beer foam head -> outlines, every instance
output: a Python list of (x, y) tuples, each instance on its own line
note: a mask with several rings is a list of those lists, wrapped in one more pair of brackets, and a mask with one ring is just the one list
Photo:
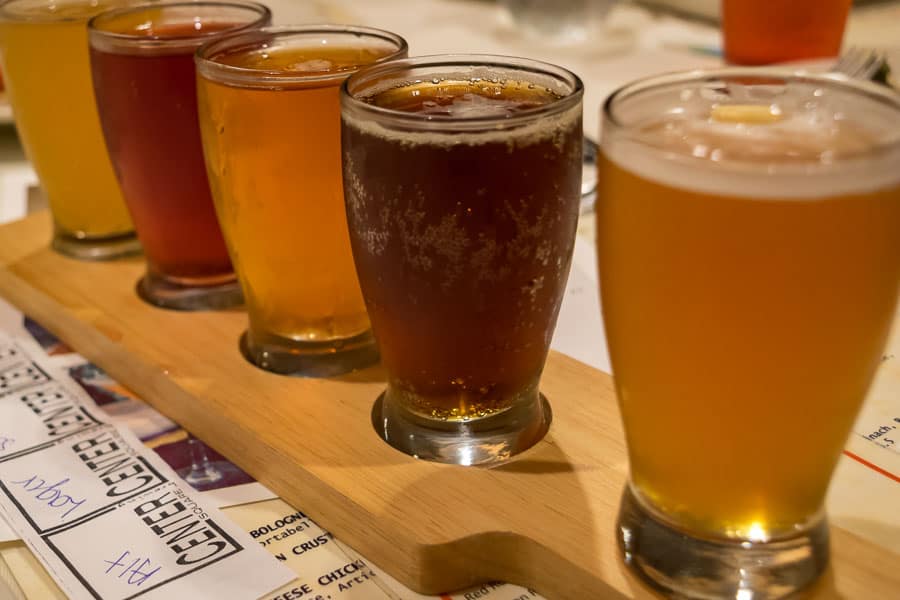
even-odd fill
[(900, 184), (900, 103), (878, 95), (860, 94), (850, 86), (824, 79), (788, 81), (779, 86), (766, 79), (758, 83), (730, 81), (717, 88), (683, 86), (667, 96), (659, 92), (655, 98), (623, 97), (618, 108), (614, 97), (608, 104), (602, 139), (603, 153), (619, 166), (642, 177), (669, 186), (718, 195), (763, 198), (816, 198), (869, 192)]
[(196, 59), (197, 70), (201, 77), (226, 85), (236, 87), (277, 90), (339, 86), (348, 76), (361, 68), (407, 55), (407, 43), (403, 38), (387, 31), (361, 26), (314, 24), (312, 25), (263, 27), (243, 34), (229, 36), (221, 41), (205, 45), (198, 53)]
[(578, 125), (581, 117), (580, 88), (574, 90), (556, 89), (546, 80), (536, 81), (503, 76), (487, 71), (467, 74), (444, 73), (425, 80), (386, 80), (369, 88), (354, 99), (364, 107), (369, 106), (381, 112), (373, 116), (346, 102), (341, 117), (349, 126), (367, 133), (409, 145), (425, 144), (434, 146), (471, 145), (502, 142), (514, 146), (523, 146), (547, 140)]
[(287, 73), (308, 74), (349, 73), (397, 52), (396, 44), (390, 41), (373, 37), (349, 36), (328, 41), (327, 35), (314, 32), (310, 33), (298, 32), (289, 37), (284, 35), (280, 37), (273, 34), (248, 47), (228, 48), (208, 58), (222, 64), (248, 69), (278, 71)]

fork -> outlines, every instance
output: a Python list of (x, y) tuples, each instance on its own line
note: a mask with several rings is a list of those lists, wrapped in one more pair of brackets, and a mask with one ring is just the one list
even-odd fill
[(841, 73), (855, 79), (870, 80), (878, 73), (885, 63), (885, 57), (880, 53), (874, 50), (857, 47), (851, 47), (847, 52), (840, 56), (837, 62), (832, 66), (831, 71)]

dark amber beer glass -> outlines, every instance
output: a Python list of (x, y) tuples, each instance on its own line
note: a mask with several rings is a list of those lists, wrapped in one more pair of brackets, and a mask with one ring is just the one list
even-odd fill
[(342, 97), (344, 188), (351, 243), (363, 293), (389, 381), (375, 414), (378, 431), (391, 445), (420, 458), (465, 464), (482, 464), (501, 460), (532, 445), (545, 433), (551, 413), (539, 394), (538, 385), (568, 275), (580, 198), (582, 85), (576, 76), (562, 69), (533, 61), (483, 56), (459, 56), (396, 61), (361, 73), (348, 80)]
[(266, 7), (256, 3), (235, 1), (201, 1), (142, 5), (105, 12), (89, 22), (90, 52), (94, 88), (106, 145), (147, 259), (147, 272), (137, 285), (138, 295), (154, 305), (175, 309), (212, 309), (241, 304), (242, 298), (216, 216), (205, 167), (198, 116), (194, 53), (204, 43), (234, 33), (268, 24), (272, 15)]
[(828, 564), (828, 540), (823, 504), (830, 478), (879, 361), (896, 307), (900, 266), (900, 99), (870, 84), (825, 77), (792, 76), (776, 70), (731, 69), (660, 77), (630, 85), (613, 94), (605, 104), (597, 211), (599, 268), (605, 326), (630, 457), (630, 479), (621, 510), (619, 528), (625, 561), (655, 585), (681, 598), (782, 598), (810, 583)]

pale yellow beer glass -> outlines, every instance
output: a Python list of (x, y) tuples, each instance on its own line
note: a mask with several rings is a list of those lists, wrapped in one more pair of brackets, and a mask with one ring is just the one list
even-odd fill
[(352, 258), (343, 200), (339, 89), (344, 79), (364, 66), (405, 55), (407, 46), (401, 37), (383, 31), (359, 27), (318, 25), (303, 27), (274, 27), (236, 36), (202, 47), (197, 56), (200, 123), (210, 184), (221, 228), (244, 294), (250, 325), (240, 344), (245, 357), (259, 367), (279, 373), (309, 376), (333, 376), (377, 362), (378, 356)]
[(869, 84), (824, 77), (785, 75), (783, 71), (733, 70), (664, 76), (631, 84), (613, 94), (604, 106), (598, 198), (598, 251), (604, 319), (630, 460), (630, 480), (622, 505), (619, 528), (625, 561), (654, 585), (682, 598), (779, 598), (809, 584), (828, 564), (828, 540), (823, 504), (830, 478), (879, 361), (896, 307), (900, 264), (900, 98)]
[(12, 0), (0, 6), (0, 47), (4, 77), (19, 134), (28, 157), (32, 162), (48, 199), (54, 222), (53, 247), (62, 253), (82, 259), (106, 259), (136, 252), (139, 246), (107, 153), (98, 117), (91, 77), (86, 23), (93, 16), (109, 8), (126, 4), (125, 0)]

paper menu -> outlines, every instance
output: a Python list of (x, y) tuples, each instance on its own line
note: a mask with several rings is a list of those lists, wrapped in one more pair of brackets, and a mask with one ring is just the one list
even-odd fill
[[(606, 345), (605, 331), (602, 323), (596, 262), (596, 256), (591, 239), (586, 235), (578, 235), (576, 239), (571, 269), (553, 338), (551, 342), (551, 348), (607, 373), (612, 372)], [(581, 227), (592, 226), (593, 215), (581, 216)]]
[(292, 572), (275, 562), (248, 536), (190, 488), (162, 459), (143, 445), (129, 430), (108, 423), (79, 386), (23, 341), (0, 335), (0, 440), (0, 508), (15, 533), (20, 535), (69, 597), (105, 599), (187, 597), (201, 589), (218, 598), (254, 598), (294, 578)]
[(826, 505), (831, 524), (842, 527), (895, 553), (900, 554), (900, 460), (900, 318), (896, 318), (893, 333), (862, 410), (853, 427), (852, 432), (832, 481)]
[[(273, 493), (214, 450), (165, 417), (74, 351), (35, 321), (0, 299), (0, 331), (5, 332), (45, 364), (66, 374), (91, 398), (85, 402), (100, 409), (96, 413), (106, 421), (130, 429), (146, 446), (151, 448), (207, 501), (221, 507), (275, 498)], [(14, 533), (0, 521), (0, 542), (17, 539)]]
[(900, 483), (900, 319), (894, 323), (894, 330), (868, 395), (863, 409), (854, 425), (852, 434), (847, 446), (848, 451), (867, 461), (874, 467), (881, 470), (883, 475)]
[[(392, 600), (540, 600), (544, 599), (536, 591), (512, 584), (500, 582), (490, 582), (467, 589), (435, 596), (423, 595), (409, 589), (374, 564), (368, 563), (375, 573), (390, 591)], [(350, 556), (355, 555), (354, 551), (348, 547), (344, 547)]]
[(19, 539), (18, 536), (12, 528), (8, 524), (0, 511), (0, 543), (2, 543), (14, 540)]
[(226, 515), (253, 535), (260, 544), (299, 575), (299, 579), (267, 596), (267, 600), (426, 600), (541, 600), (537, 593), (518, 586), (502, 583), (492, 583), (448, 594), (433, 596), (419, 594), (409, 589), (385, 573), (371, 562), (321, 528), (305, 515), (280, 500), (276, 500), (225, 509)]
[[(224, 515), (254, 537), (255, 542), (296, 573), (298, 578), (281, 588), (264, 596), (265, 600), (541, 600), (537, 593), (511, 584), (491, 583), (452, 593), (433, 596), (419, 594), (405, 587), (315, 524), (309, 517), (279, 499), (223, 509)], [(25, 548), (0, 547), (0, 559), (7, 562), (28, 598), (63, 598), (62, 594)], [(199, 590), (190, 597), (202, 597)]]
[(348, 556), (337, 544), (333, 536), (321, 528), (306, 515), (280, 500), (270, 501), (230, 508), (227, 512), (229, 518), (251, 534), (256, 542), (297, 574), (298, 578), (289, 584), (265, 596), (265, 600), (293, 600), (297, 599), (324, 600), (386, 600), (393, 597), (386, 594), (372, 569), (361, 558)]

